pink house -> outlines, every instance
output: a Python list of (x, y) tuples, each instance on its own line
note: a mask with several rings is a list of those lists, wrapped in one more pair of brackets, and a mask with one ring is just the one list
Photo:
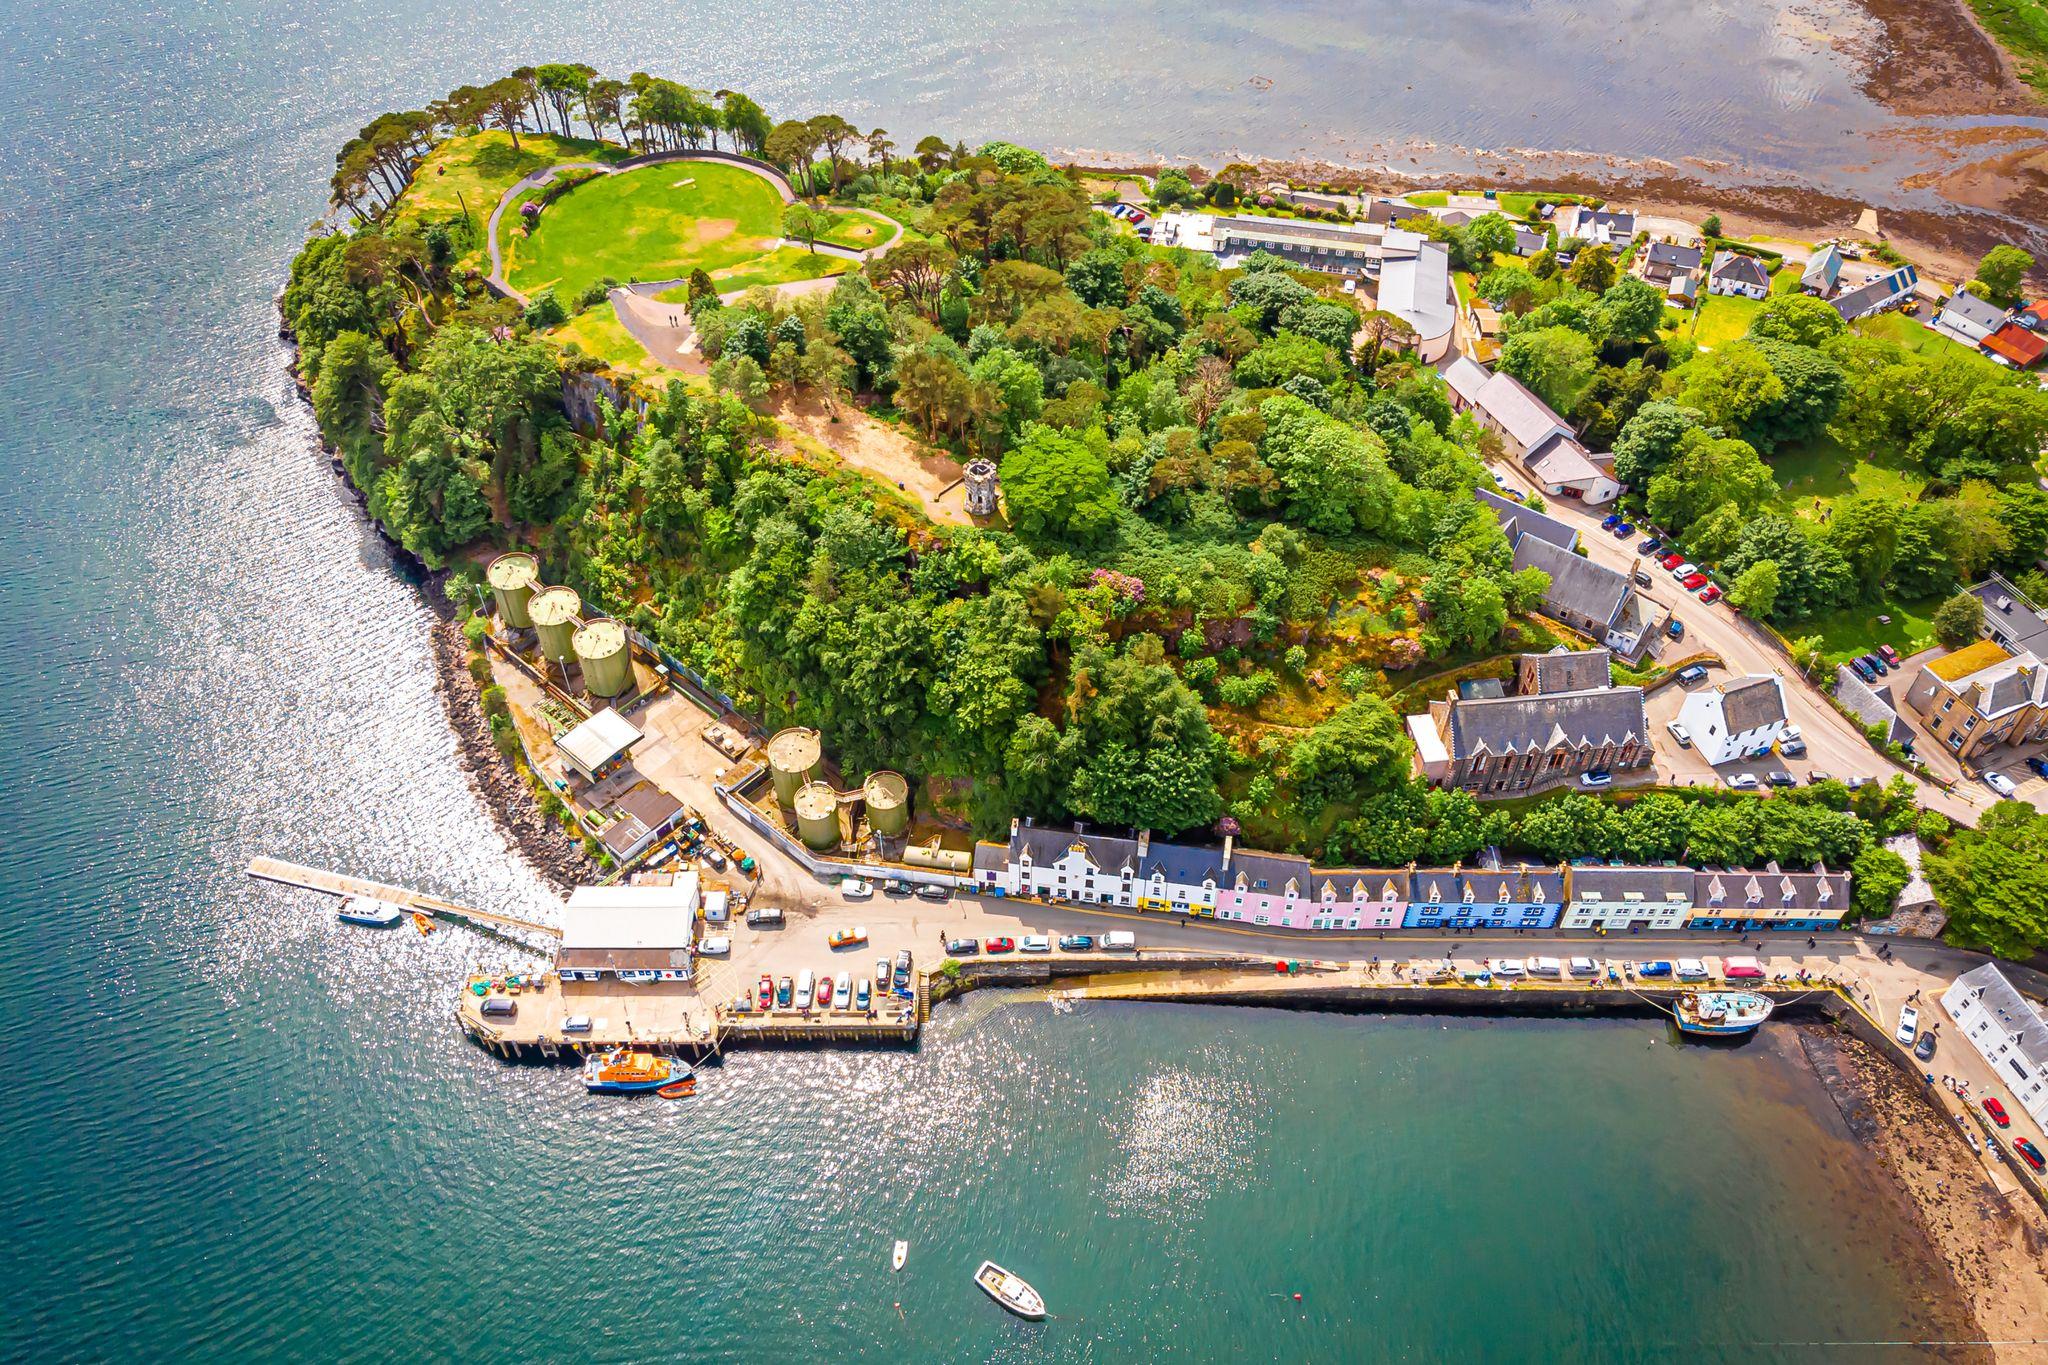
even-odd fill
[(1373, 869), (1334, 869), (1315, 873), (1311, 880), (1311, 928), (1335, 930), (1379, 930), (1401, 928), (1407, 907), (1413, 868), (1393, 870)]
[(1229, 858), (1223, 884), (1218, 888), (1215, 917), (1220, 920), (1242, 921), (1258, 925), (1303, 929), (1310, 927), (1313, 909), (1310, 893), (1311, 868), (1307, 859), (1292, 855), (1263, 853), (1238, 853)]

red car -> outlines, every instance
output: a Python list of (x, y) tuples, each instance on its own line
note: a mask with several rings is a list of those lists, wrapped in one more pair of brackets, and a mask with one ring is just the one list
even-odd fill
[(1682, 586), (1689, 591), (1701, 588), (1708, 584), (1709, 580), (1706, 574), (1699, 572), (1695, 572), (1682, 580)]
[(1697, 596), (1702, 602), (1710, 604), (1719, 600), (1722, 595), (1720, 588), (1716, 585), (1710, 584), (1698, 592)]
[(1681, 564), (1685, 562), (1682, 554), (1672, 553), (1662, 557), (1658, 562), (1662, 568), (1668, 571), (1676, 568)]
[(1887, 644), (1879, 646), (1877, 651), (1881, 658), (1889, 665), (1895, 668), (1901, 663), (1901, 659), (1896, 649)]
[(766, 1011), (772, 1008), (774, 996), (774, 987), (771, 977), (764, 975), (759, 980), (757, 992), (757, 1002), (759, 1010)]
[(2048, 1163), (2037, 1148), (2026, 1138), (2013, 1139), (2013, 1146), (2027, 1162), (2031, 1166), (2037, 1171), (2048, 1170)]
[(990, 954), (998, 954), (1012, 952), (1016, 948), (1014, 939), (1007, 937), (997, 937), (985, 940), (985, 950)]
[(1993, 1097), (1984, 1097), (1981, 1102), (1983, 1109), (2000, 1128), (2010, 1127), (2010, 1120), (2001, 1102)]

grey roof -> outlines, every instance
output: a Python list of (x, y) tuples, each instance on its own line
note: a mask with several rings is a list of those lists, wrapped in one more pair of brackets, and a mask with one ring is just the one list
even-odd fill
[(1443, 367), (1442, 374), (1447, 385), (1465, 403), (1475, 403), (1481, 390), (1491, 376), (1484, 367), (1461, 352), (1454, 352), (1450, 363)]
[(1581, 209), (1575, 221), (1575, 235), (1590, 237), (1592, 233), (1603, 229), (1609, 236), (1632, 237), (1636, 230), (1636, 216), (1631, 212)]
[(1536, 254), (1548, 246), (1548, 233), (1519, 227), (1515, 227), (1515, 253), (1519, 256), (1528, 256)]
[(1551, 751), (1556, 748), (1594, 748), (1610, 744), (1618, 747), (1632, 739), (1647, 747), (1649, 730), (1642, 688), (1630, 686), (1490, 699), (1458, 700), (1450, 705), (1448, 735), (1450, 751), (1455, 758)]
[(1569, 435), (1571, 430), (1549, 406), (1512, 376), (1496, 371), (1482, 388), (1476, 401), (1478, 406), (1524, 450), (1530, 449), (1548, 433), (1556, 431)]
[(1942, 309), (1943, 314), (1952, 314), (1987, 330), (1994, 330), (2003, 324), (2007, 316), (2007, 312), (1965, 291), (1959, 290)]
[(1675, 895), (1690, 903), (1694, 889), (1694, 871), (1687, 867), (1585, 866), (1572, 868), (1571, 879), (1574, 898), (1589, 890), (1602, 900), (1611, 901), (1620, 900), (1632, 893), (1639, 895), (1646, 901), (1665, 902)]
[(1770, 270), (1757, 258), (1725, 249), (1716, 253), (1709, 278), (1720, 279), (1724, 278), (1768, 288), (1770, 283)]
[(1214, 220), (1211, 231), (1212, 240), (1221, 241), (1229, 237), (1241, 237), (1249, 240), (1299, 242), (1361, 252), (1376, 253), (1382, 234), (1362, 227), (1331, 224), (1314, 224), (1297, 220), (1255, 217), (1224, 217)]
[(991, 871), (1002, 872), (1010, 862), (1010, 845), (977, 841), (973, 853), (972, 867), (975, 873)]
[(1776, 676), (1756, 675), (1722, 684), (1718, 689), (1721, 694), (1723, 722), (1730, 734), (1738, 734), (1785, 722), (1786, 716), (1781, 686)]
[(1850, 874), (1817, 867), (1811, 872), (1784, 872), (1774, 860), (1759, 871), (1702, 869), (1695, 874), (1694, 905), (1701, 907), (1717, 906), (1725, 909), (1790, 910), (1806, 909), (1839, 912), (1850, 905)]
[(1563, 874), (1556, 867), (1522, 866), (1502, 869), (1474, 868), (1417, 870), (1411, 886), (1411, 899), (1424, 903), (1455, 904), (1463, 902), (1469, 888), (1473, 907), (1501, 904), (1501, 888), (1506, 888), (1508, 902), (1560, 904), (1562, 900)]
[(1578, 544), (1578, 532), (1568, 524), (1492, 491), (1482, 488), (1474, 490), (1475, 497), (1494, 512), (1512, 546), (1521, 537), (1530, 537), (1570, 550)]
[(1905, 266), (1866, 282), (1863, 286), (1838, 296), (1830, 303), (1845, 320), (1855, 320), (1887, 305), (1911, 292), (1917, 282), (1917, 271), (1912, 266)]
[(1396, 902), (1406, 902), (1411, 892), (1411, 873), (1409, 869), (1336, 868), (1314, 873), (1309, 894), (1320, 900), (1326, 887), (1332, 889), (1339, 900), (1352, 900), (1354, 889), (1362, 885), (1366, 900), (1382, 903), (1387, 887), (1391, 884)]
[(1674, 270), (1695, 270), (1700, 266), (1703, 253), (1697, 248), (1680, 246), (1670, 243), (1657, 242), (1650, 244), (1646, 256), (1647, 263), (1661, 265)]
[(1605, 648), (1574, 650), (1562, 646), (1548, 653), (1520, 655), (1517, 661), (1518, 673), (1525, 662), (1531, 664), (1535, 674), (1535, 693), (1571, 692), (1608, 687), (1612, 684), (1611, 653)]
[(1888, 688), (1866, 684), (1847, 664), (1838, 665), (1834, 693), (1835, 699), (1852, 712), (1866, 725), (1882, 725), (1886, 727), (1886, 742), (1901, 742), (1911, 737), (1911, 730), (1901, 718), (1890, 698)]
[(1984, 631), (2010, 647), (2048, 658), (2048, 621), (2028, 598), (2000, 575), (1994, 574), (1968, 591), (1984, 605)]
[(1818, 282), (1824, 285), (1831, 285), (1839, 275), (1843, 258), (1838, 248), (1830, 243), (1811, 255), (1802, 271), (1802, 284), (1810, 285)]
[(1233, 854), (1230, 868), (1221, 883), (1235, 884), (1241, 876), (1249, 887), (1263, 881), (1270, 890), (1280, 890), (1289, 879), (1297, 880), (1305, 894), (1309, 884), (1310, 864), (1308, 859), (1296, 855), (1240, 851)]
[(1516, 571), (1533, 567), (1549, 573), (1551, 581), (1544, 598), (1544, 606), (1554, 614), (1561, 611), (1601, 623), (1612, 623), (1631, 591), (1629, 577), (1527, 533), (1514, 542), (1512, 565)]
[(2016, 989), (1994, 963), (1986, 963), (1957, 977), (1951, 988), (1960, 987), (1977, 994), (1979, 1004), (2003, 1024), (2014, 1044), (2037, 1069), (2048, 1069), (2048, 1020)]
[(1366, 207), (1366, 218), (1368, 222), (1384, 224), (1399, 222), (1410, 218), (1430, 216), (1428, 210), (1399, 202), (1382, 199), (1373, 199)]

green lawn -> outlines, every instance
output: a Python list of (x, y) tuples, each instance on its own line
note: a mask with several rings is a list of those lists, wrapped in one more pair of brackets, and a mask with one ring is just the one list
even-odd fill
[(1762, 305), (1759, 301), (1738, 296), (1703, 293), (1701, 302), (1689, 327), (1691, 336), (1700, 347), (1711, 349), (1740, 338), (1745, 334)]
[(2043, 0), (1970, 0), (1970, 4), (1978, 18), (2011, 56), (2020, 77), (2044, 99), (2048, 99), (2048, 3)]
[[(723, 267), (709, 272), (720, 295), (760, 286), (771, 286), (800, 280), (839, 275), (851, 270), (855, 264), (843, 258), (812, 252), (801, 246), (786, 246), (734, 266)], [(656, 295), (663, 302), (682, 303), (687, 301), (687, 285), (680, 285)]]
[(1993, 364), (1974, 348), (1965, 346), (1935, 331), (1913, 317), (1895, 311), (1877, 315), (1854, 324), (1855, 329), (1868, 335), (1878, 336), (1894, 341), (1908, 350), (1930, 358), (1938, 353), (1951, 352), (1966, 355), (1987, 365)]
[(491, 211), (505, 191), (530, 172), (567, 161), (614, 161), (627, 155), (624, 149), (610, 144), (532, 134), (522, 136), (516, 152), (507, 133), (491, 130), (443, 141), (424, 158), (398, 205), (397, 221), (444, 218), (467, 211), (481, 244), (482, 230)]
[(1427, 208), (1442, 207), (1448, 205), (1449, 191), (1436, 190), (1411, 193), (1406, 198), (1406, 202), (1414, 206)]
[(1825, 505), (1859, 492), (1891, 497), (1901, 508), (1917, 500), (1926, 480), (1924, 473), (1906, 463), (1895, 450), (1882, 452), (1872, 459), (1860, 460), (1826, 434), (1805, 446), (1783, 448), (1768, 459), (1784, 490), (1780, 505), (1785, 512), (1817, 520)]
[[(1817, 635), (1823, 639), (1823, 651), (1830, 667), (1853, 656), (1874, 650), (1879, 644), (1890, 644), (1904, 657), (1928, 646), (1932, 641), (1932, 615), (1944, 599), (1940, 595), (1911, 602), (1886, 602), (1874, 606), (1859, 604), (1781, 627), (1781, 632), (1789, 641)], [(1894, 695), (1899, 695), (1900, 685), (1894, 684)]]
[(781, 199), (765, 179), (747, 170), (710, 161), (653, 165), (596, 179), (565, 194), (550, 206), (529, 238), (516, 225), (500, 224), (508, 281), (527, 294), (551, 287), (566, 300), (605, 276), (625, 281), (681, 278), (697, 267), (713, 272), (749, 265), (771, 252), (781, 237)]
[(889, 239), (896, 229), (893, 221), (860, 210), (840, 208), (831, 211), (832, 227), (818, 240), (852, 249), (865, 250)]
[(661, 383), (680, 376), (656, 363), (619, 320), (611, 302), (603, 301), (585, 310), (548, 334), (551, 339), (565, 346), (573, 344), (583, 353), (604, 361), (619, 371)]

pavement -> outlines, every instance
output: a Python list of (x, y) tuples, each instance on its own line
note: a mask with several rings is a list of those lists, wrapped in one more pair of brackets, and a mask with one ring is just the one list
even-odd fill
[[(1675, 683), (1651, 698), (1658, 771), (1680, 784), (1701, 783), (1736, 772), (1786, 769), (1804, 780), (1816, 769), (1839, 779), (1864, 776), (1884, 783), (1902, 772), (1915, 784), (1922, 804), (1971, 825), (1996, 801), (1989, 791), (1964, 782), (1949, 790), (1903, 770), (1872, 748), (1860, 729), (1835, 709), (1830, 700), (1799, 672), (1768, 633), (1721, 602), (1709, 604), (1684, 591), (1650, 558), (1636, 552), (1643, 531), (1620, 541), (1599, 526), (1607, 511), (1587, 508), (1574, 499), (1543, 495), (1545, 513), (1576, 528), (1590, 558), (1625, 574), (1645, 569), (1654, 581), (1648, 593), (1668, 606), (1684, 627), (1684, 638), (1676, 642), (1661, 634), (1649, 649), (1649, 658), (1669, 662), (1707, 650), (1725, 662), (1694, 687), (1704, 687), (1734, 676), (1774, 674), (1784, 683), (1789, 722), (1800, 729), (1809, 749), (1803, 758), (1789, 761), (1773, 755), (1762, 761), (1709, 768), (1695, 751), (1680, 747), (1664, 727), (1682, 700)], [(1524, 493), (1535, 489), (1526, 472), (1513, 465), (1494, 465), (1511, 492)]]

